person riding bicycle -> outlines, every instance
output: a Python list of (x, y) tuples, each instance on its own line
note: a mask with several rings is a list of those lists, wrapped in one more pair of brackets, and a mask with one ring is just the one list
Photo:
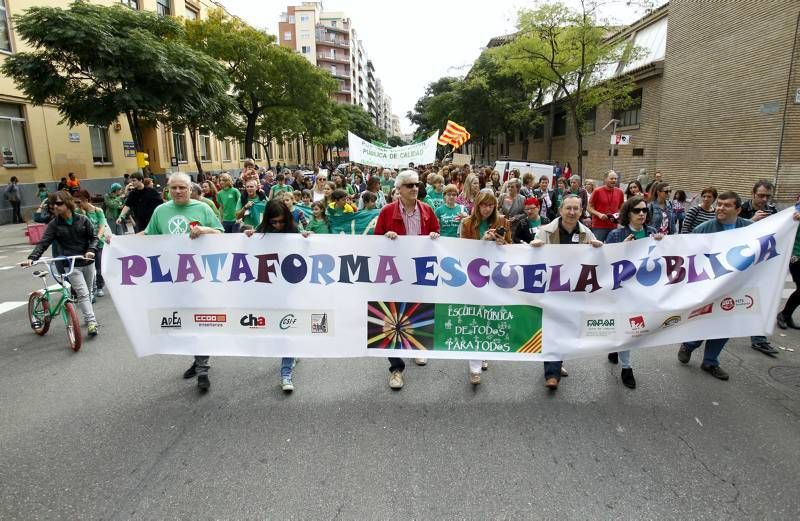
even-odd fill
[[(91, 302), (90, 290), (93, 286), (96, 275), (94, 260), (97, 250), (98, 238), (90, 221), (84, 216), (74, 212), (76, 204), (72, 196), (66, 190), (48, 194), (48, 204), (52, 206), (55, 217), (48, 224), (41, 239), (28, 257), (27, 261), (19, 263), (23, 266), (31, 266), (54, 241), (59, 244), (59, 253), (64, 256), (84, 256), (87, 260), (76, 259), (74, 271), (69, 275), (68, 279), (77, 296), (77, 304), (81, 311), (89, 336), (97, 336), (98, 326)], [(63, 272), (64, 266), (61, 262), (58, 270)]]

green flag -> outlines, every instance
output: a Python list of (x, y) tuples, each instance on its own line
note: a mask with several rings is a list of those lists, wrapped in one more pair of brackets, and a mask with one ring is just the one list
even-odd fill
[(373, 234), (379, 212), (380, 214), (380, 209), (371, 209), (369, 210), (363, 210), (353, 213), (348, 213), (336, 216), (330, 216), (328, 217), (331, 234), (343, 233), (352, 235)]

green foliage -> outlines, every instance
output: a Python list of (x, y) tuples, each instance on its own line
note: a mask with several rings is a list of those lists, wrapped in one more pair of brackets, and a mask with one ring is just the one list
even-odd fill
[(409, 112), (407, 116), (412, 123), (416, 125), (415, 138), (423, 135), (427, 136), (434, 132), (443, 130), (448, 119), (460, 122), (463, 118), (463, 109), (461, 95), (463, 80), (455, 77), (443, 77), (429, 84), (423, 97), (416, 102), (413, 111)]
[(33, 47), (33, 51), (17, 53), (5, 59), (2, 69), (35, 105), (54, 104), (67, 124), (109, 124), (122, 113), (127, 116), (138, 150), (142, 150), (140, 119), (154, 120), (162, 118), (167, 107), (190, 106), (203, 96), (200, 87), (210, 75), (217, 79), (221, 72), (212, 58), (192, 49), (183, 41), (184, 31), (177, 19), (158, 16), (154, 13), (134, 11), (120, 6), (106, 7), (78, 1), (66, 8), (34, 7), (15, 17), (15, 27), (19, 36)]

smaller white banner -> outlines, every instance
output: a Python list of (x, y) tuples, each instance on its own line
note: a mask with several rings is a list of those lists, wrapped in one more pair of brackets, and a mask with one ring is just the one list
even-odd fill
[(416, 165), (430, 164), (435, 162), (438, 133), (433, 134), (423, 142), (405, 146), (388, 148), (377, 145), (363, 139), (348, 131), (348, 137), (350, 160), (352, 162), (370, 166), (378, 166), (392, 168), (398, 168), (407, 167), (410, 162)]

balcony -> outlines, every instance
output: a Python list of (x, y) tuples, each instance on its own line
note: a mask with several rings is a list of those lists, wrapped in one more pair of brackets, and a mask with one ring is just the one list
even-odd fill
[(336, 32), (343, 34), (349, 34), (350, 28), (348, 24), (343, 27), (333, 27), (329, 25), (320, 24), (316, 26), (319, 29)]
[(343, 64), (347, 65), (350, 63), (348, 56), (333, 56), (328, 53), (317, 53), (318, 61), (323, 61)]
[(334, 47), (350, 49), (350, 41), (346, 39), (337, 38), (320, 31), (316, 31), (316, 43), (319, 45), (325, 45)]
[(334, 77), (339, 79), (348, 80), (349, 80), (349, 71), (338, 71), (334, 72), (329, 70), (330, 74)]

